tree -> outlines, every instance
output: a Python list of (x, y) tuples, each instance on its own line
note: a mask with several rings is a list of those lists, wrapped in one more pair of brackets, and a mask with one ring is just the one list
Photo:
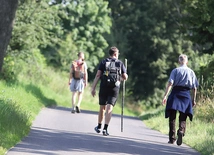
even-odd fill
[(131, 95), (137, 100), (147, 99), (150, 96), (154, 94), (156, 88), (163, 89), (167, 80), (167, 78), (172, 68), (176, 67), (177, 58), (179, 54), (184, 52), (190, 56), (193, 52), (191, 49), (192, 44), (188, 41), (183, 41), (183, 35), (180, 30), (180, 20), (181, 18), (178, 10), (180, 6), (180, 0), (174, 1), (168, 0), (164, 1), (148, 0), (141, 1), (141, 0), (130, 1), (128, 0), (114, 0), (116, 1), (109, 0), (109, 6), (112, 10), (111, 14), (113, 19), (116, 26), (117, 31), (122, 31), (124, 35), (127, 39), (128, 47), (125, 52), (125, 56), (129, 59), (129, 82), (129, 90)]
[[(69, 63), (71, 63), (71, 59), (75, 57), (79, 51), (85, 52), (87, 62), (89, 70), (89, 75), (93, 72), (98, 63), (100, 58), (102, 58), (105, 54), (104, 50), (108, 47), (108, 43), (104, 37), (106, 33), (110, 33), (111, 21), (109, 15), (110, 11), (107, 7), (108, 3), (101, 0), (79, 0), (75, 1), (67, 0), (62, 1), (58, 0), (60, 1), (55, 1), (54, 5), (58, 6), (58, 15), (62, 21), (61, 24), (65, 34), (62, 39), (64, 40), (57, 45), (59, 46), (51, 47), (53, 51), (44, 50), (46, 57), (59, 58), (64, 60), (57, 60), (52, 59), (53, 64), (60, 66), (62, 66), (61, 62), (63, 61), (67, 68)], [(67, 45), (68, 46), (77, 47), (75, 48), (69, 48), (65, 50), (66, 47), (61, 46), (66, 46), (66, 41), (70, 41), (71, 45)], [(70, 39), (67, 37), (71, 37)]]
[[(45, 48), (49, 45), (56, 45), (62, 37), (63, 33), (60, 24), (59, 19), (56, 13), (58, 8), (48, 6), (49, 0), (44, 1), (32, 0), (34, 1), (28, 0), (20, 1), (19, 7), (16, 12), (16, 17), (14, 21), (14, 26), (11, 39), (5, 57), (5, 62), (3, 66), (4, 70), (8, 72), (3, 74), (4, 78), (10, 80), (11, 78), (16, 79), (15, 75), (16, 76), (22, 71), (26, 71), (30, 74), (36, 71), (39, 72), (44, 65), (45, 60), (43, 61), (44, 57), (41, 53), (41, 49)], [(26, 62), (29, 67), (26, 67)], [(39, 73), (35, 75), (40, 75)], [(43, 64), (39, 64), (42, 62)]]
[(192, 41), (195, 45), (195, 49), (201, 51), (199, 52), (213, 54), (214, 52), (214, 43), (213, 45), (214, 39), (214, 11), (213, 13), (214, 5), (214, 1), (212, 0), (185, 0), (183, 1), (182, 2), (182, 9), (181, 11), (183, 20), (181, 25), (184, 33), (187, 34), (186, 38)]
[(2, 68), (4, 60), (5, 52), (6, 54), (7, 47), (10, 41), (11, 36), (13, 27), (13, 23), (15, 16), (16, 11), (18, 6), (18, 0), (1, 0), (0, 5), (0, 24), (0, 58), (0, 72), (2, 72)]

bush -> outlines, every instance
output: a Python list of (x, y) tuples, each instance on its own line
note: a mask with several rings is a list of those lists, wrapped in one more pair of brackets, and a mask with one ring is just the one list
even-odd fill
[(22, 137), (26, 135), (29, 131), (31, 124), (29, 121), (29, 119), (30, 115), (26, 112), (18, 105), (13, 101), (10, 99), (4, 99), (0, 98), (0, 128), (0, 138), (1, 136), (0, 142), (0, 146), (4, 148), (8, 148), (12, 146), (15, 143), (13, 142), (18, 142)]
[(0, 75), (1, 75), (1, 79), (3, 79), (9, 81), (14, 81), (17, 77), (17, 75), (15, 71), (15, 64), (12, 57), (11, 56), (7, 56), (4, 58), (4, 62), (1, 74)]

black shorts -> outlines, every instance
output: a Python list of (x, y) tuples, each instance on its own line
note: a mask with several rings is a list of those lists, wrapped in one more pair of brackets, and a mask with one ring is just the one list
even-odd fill
[(115, 106), (119, 93), (119, 88), (117, 87), (112, 88), (104, 87), (102, 88), (101, 86), (99, 93), (99, 105), (105, 105), (110, 104), (114, 106)]

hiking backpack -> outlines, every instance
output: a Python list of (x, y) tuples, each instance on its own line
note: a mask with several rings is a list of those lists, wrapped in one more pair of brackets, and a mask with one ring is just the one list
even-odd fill
[(73, 61), (72, 64), (72, 72), (73, 70), (72, 74), (74, 79), (78, 80), (82, 78), (84, 78), (85, 68), (84, 62), (77, 61)]
[(105, 66), (105, 70), (102, 77), (102, 80), (105, 86), (110, 87), (112, 87), (119, 86), (120, 82), (121, 70), (121, 64), (118, 60), (110, 59), (108, 59), (110, 60), (106, 62)]

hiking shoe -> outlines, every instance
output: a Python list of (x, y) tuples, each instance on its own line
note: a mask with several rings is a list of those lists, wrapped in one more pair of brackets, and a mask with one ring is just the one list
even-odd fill
[(110, 134), (106, 131), (108, 130), (103, 130), (103, 132), (102, 132), (104, 136), (108, 136)]
[(76, 112), (79, 113), (81, 112), (80, 108), (77, 106), (76, 107)]
[(72, 108), (71, 113), (75, 113), (76, 112), (74, 108), (73, 110)]
[(177, 135), (178, 135), (177, 144), (179, 147), (182, 143), (182, 140), (183, 134), (180, 132), (178, 132)]
[(174, 144), (176, 142), (174, 141), (168, 141), (168, 144)]
[(97, 133), (100, 133), (100, 127), (99, 129), (97, 125), (94, 129)]

